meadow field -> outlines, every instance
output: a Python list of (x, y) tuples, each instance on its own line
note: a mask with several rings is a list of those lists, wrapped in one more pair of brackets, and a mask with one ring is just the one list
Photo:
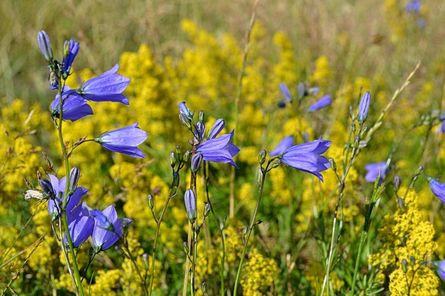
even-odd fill
[(0, 0), (0, 269), (0, 295), (321, 295), (445, 295), (445, 122), (445, 2), (437, 0), (277, 0), (208, 1), (204, 0), (56, 1)]

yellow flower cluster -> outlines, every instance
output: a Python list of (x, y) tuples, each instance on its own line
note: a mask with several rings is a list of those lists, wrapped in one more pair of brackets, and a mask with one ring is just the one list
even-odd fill
[[(433, 226), (421, 213), (418, 206), (418, 196), (415, 191), (411, 190), (407, 192), (406, 197), (400, 197), (403, 204), (394, 214), (385, 216), (385, 222), (380, 234), (381, 240), (383, 244), (378, 252), (369, 256), (369, 263), (381, 273), (380, 277), (384, 280), (384, 275), (389, 275), (389, 287), (391, 295), (438, 295), (439, 280), (429, 266), (429, 262), (433, 254), (437, 247), (437, 243), (433, 240), (435, 232)], [(404, 193), (406, 189), (404, 188), (398, 192)]]
[(254, 296), (265, 295), (273, 291), (275, 281), (278, 270), (277, 263), (273, 259), (263, 256), (255, 247), (249, 252), (249, 257), (244, 267), (243, 276), (241, 280), (241, 285), (243, 289), (243, 295), (250, 296)]

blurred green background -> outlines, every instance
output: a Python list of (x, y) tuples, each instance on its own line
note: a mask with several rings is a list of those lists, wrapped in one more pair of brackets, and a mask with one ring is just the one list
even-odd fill
[[(205, 29), (217, 35), (222, 32), (232, 33), (241, 43), (247, 30), (254, 3), (246, 0), (232, 1), (177, 0), (163, 1), (156, 0), (142, 1), (135, 0), (125, 1), (112, 0), (106, 1), (2, 0), (0, 4), (0, 35), (2, 39), (0, 47), (0, 95), (12, 99), (18, 97), (28, 100), (39, 100), (47, 95), (44, 82), (47, 78), (42, 70), (45, 64), (39, 53), (36, 42), (36, 33), (40, 30), (46, 30), (54, 41), (73, 37), (81, 42), (82, 50), (76, 62), (77, 70), (86, 67), (102, 70), (118, 62), (119, 54), (125, 51), (133, 51), (142, 43), (148, 44), (153, 50), (157, 59), (161, 59), (165, 54), (177, 56), (186, 43), (180, 28), (181, 19), (189, 18)], [(394, 0), (381, 1), (367, 0), (356, 1), (350, 0), (315, 1), (305, 0), (280, 0), (276, 1), (258, 1), (257, 18), (270, 32), (283, 31), (292, 39), (297, 49), (296, 55), (306, 59), (324, 54), (333, 62), (336, 69), (345, 75), (364, 75), (386, 71), (385, 76), (397, 80), (402, 73), (406, 73), (417, 61), (422, 60), (425, 66), (443, 58), (445, 34), (443, 23), (445, 2), (434, 0), (421, 2), (429, 9), (424, 12), (426, 24), (423, 29), (406, 32), (410, 37), (398, 41), (396, 47), (392, 41), (391, 24), (399, 17), (410, 22), (406, 15), (389, 14), (384, 11)], [(56, 51), (61, 51), (62, 44), (52, 44)], [(337, 74), (337, 79), (342, 80), (347, 78)]]

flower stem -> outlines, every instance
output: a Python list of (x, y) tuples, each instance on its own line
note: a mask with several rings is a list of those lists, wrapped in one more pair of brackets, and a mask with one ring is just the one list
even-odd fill
[(362, 230), (360, 238), (360, 241), (357, 256), (356, 258), (354, 271), (352, 284), (351, 291), (351, 296), (353, 296), (354, 295), (355, 287), (356, 280), (358, 271), (359, 263), (363, 246), (363, 244), (365, 241), (367, 236), (367, 232), (364, 230)]
[(185, 270), (183, 284), (183, 296), (186, 296), (187, 294), (188, 284), (188, 280), (190, 265), (190, 259), (189, 252), (191, 246), (192, 234), (192, 230), (190, 226), (188, 232), (187, 244), (188, 248), (186, 256)]
[(196, 270), (197, 250), (198, 230), (198, 222), (197, 224), (196, 221), (193, 224), (192, 222), (193, 237), (192, 241), (193, 245), (193, 257), (192, 264), (191, 283), (191, 295), (194, 295), (195, 291), (196, 277)]
[(155, 271), (155, 258), (157, 246), (158, 239), (160, 234), (160, 227), (164, 217), (166, 211), (170, 202), (176, 194), (177, 192), (177, 188), (176, 186), (170, 190), (170, 193), (168, 199), (166, 200), (164, 205), (161, 211), (159, 218), (155, 217), (156, 223), (156, 231), (154, 240), (152, 253), (151, 258), (150, 277), (149, 290), (148, 295), (152, 296), (152, 291), (154, 279)]
[[(57, 127), (59, 140), (62, 151), (62, 156), (64, 161), (66, 181), (62, 206), (62, 223), (68, 243), (69, 248), (69, 252), (72, 258), (73, 270), (74, 277), (76, 285), (77, 294), (83, 296), (84, 296), (84, 292), (82, 284), (76, 256), (71, 236), (69, 230), (67, 219), (66, 206), (67, 206), (68, 198), (71, 189), (70, 178), (70, 167), (69, 160), (66, 147), (64, 142), (63, 133), (63, 105), (64, 103), (62, 94), (64, 86), (63, 84), (59, 89), (59, 94), (61, 99), (60, 110), (60, 116), (59, 121)], [(67, 262), (68, 266), (71, 263)], [(63, 238), (61, 238), (63, 245)]]
[[(259, 1), (260, 0), (255, 0), (253, 7), (248, 29), (246, 33), (245, 39), (245, 43), (243, 51), (241, 68), (238, 76), (237, 83), (237, 92), (234, 103), (235, 107), (235, 112), (234, 110), (235, 118), (235, 130), (237, 130), (239, 123), (239, 116), (240, 102), (242, 94), (243, 88), (243, 81), (247, 67), (247, 63), (250, 46), (251, 35), (254, 25), (256, 21), (256, 11)], [(235, 176), (236, 174), (235, 167), (231, 167), (230, 180), (230, 185), (229, 208), (229, 217), (232, 218), (234, 217), (235, 209)]]
[(225, 295), (225, 286), (224, 282), (225, 282), (224, 276), (225, 258), (225, 244), (224, 225), (217, 215), (216, 214), (214, 210), (213, 205), (210, 199), (208, 185), (207, 164), (205, 161), (203, 168), (203, 174), (205, 190), (207, 203), (209, 204), (211, 213), (215, 220), (218, 225), (219, 231), (220, 229), (221, 239), (221, 251), (222, 253), (220, 265), (220, 295), (223, 296)]
[(238, 267), (236, 276), (233, 291), (233, 295), (238, 295), (237, 293), (238, 285), (240, 278), (242, 267), (244, 260), (248, 247), (248, 242), (255, 225), (256, 218), (262, 198), (265, 180), (266, 175), (268, 171), (270, 162), (266, 165), (266, 168), (260, 167), (259, 193), (256, 205), (248, 228), (247, 233), (244, 240), (242, 253)]

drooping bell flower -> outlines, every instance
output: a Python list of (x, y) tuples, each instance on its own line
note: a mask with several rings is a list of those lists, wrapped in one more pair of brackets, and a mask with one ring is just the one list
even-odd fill
[(430, 188), (434, 195), (438, 198), (444, 203), (445, 203), (445, 183), (441, 183), (437, 180), (429, 177), (429, 182)]
[(332, 141), (322, 140), (317, 140), (297, 145), (292, 146), (293, 141), (292, 137), (286, 137), (274, 148), (270, 154), (270, 156), (279, 156), (281, 162), (289, 166), (314, 175), (322, 181), (324, 180), (321, 172), (331, 167), (328, 159), (320, 154), (322, 154), (327, 151)]
[(317, 102), (313, 104), (308, 108), (308, 112), (313, 112), (319, 110), (328, 106), (332, 104), (332, 98), (330, 95), (326, 95), (322, 97), (317, 101)]
[[(86, 100), (82, 97), (76, 94), (75, 91), (66, 86), (62, 96), (63, 98), (63, 119), (66, 120), (75, 121), (89, 115), (93, 114), (92, 108), (88, 105)], [(57, 94), (54, 100), (51, 104), (51, 115), (55, 118), (59, 118), (60, 114), (60, 96), (61, 95)]]
[(387, 169), (387, 163), (385, 162), (379, 162), (377, 163), (372, 163), (365, 166), (366, 171), (367, 169), (367, 173), (365, 179), (367, 182), (374, 183), (378, 177), (380, 182), (385, 178)]
[(101, 102), (103, 101), (120, 102), (124, 104), (129, 104), (128, 99), (122, 94), (128, 85), (130, 81), (130, 79), (121, 75), (117, 74), (119, 67), (117, 63), (113, 68), (96, 77), (90, 79), (83, 83), (77, 91), (77, 95), (78, 94), (84, 98), (91, 101)]
[(289, 148), (292, 146), (293, 142), (293, 137), (291, 136), (287, 136), (289, 137), (285, 137), (269, 154), (270, 156), (274, 156), (282, 154)]
[(116, 244), (123, 235), (123, 228), (132, 222), (130, 219), (124, 218), (118, 218), (117, 213), (113, 205), (111, 205), (102, 211), (95, 210), (91, 211), (91, 214), (94, 218), (94, 226), (92, 234), (92, 243), (93, 247), (96, 252), (104, 251), (110, 248)]
[(112, 131), (106, 132), (94, 140), (99, 143), (105, 148), (111, 151), (126, 154), (132, 157), (139, 158), (144, 158), (144, 153), (136, 147), (143, 143), (147, 138), (147, 133), (138, 127), (137, 122), (135, 124), (122, 128)]
[(227, 163), (233, 166), (237, 167), (236, 163), (234, 162), (233, 157), (239, 152), (239, 148), (232, 143), (234, 131), (230, 133), (219, 136), (221, 137), (209, 139), (200, 144), (196, 147), (196, 151), (202, 155), (203, 160), (207, 161)]
[[(90, 214), (90, 210), (86, 204), (81, 202), (83, 197), (88, 193), (88, 190), (82, 187), (77, 187), (69, 198), (66, 208), (67, 221), (73, 246), (77, 248), (84, 242), (85, 242), (92, 233), (93, 228), (94, 224), (94, 220)], [(68, 241), (65, 235), (64, 240), (65, 244), (68, 245)]]
[[(48, 211), (53, 220), (57, 218), (62, 212), (62, 207), (64, 198), (66, 183), (66, 176), (59, 179), (55, 176), (49, 173), (49, 180), (41, 180), (39, 183), (42, 188), (44, 196), (48, 199)], [(69, 194), (67, 204), (67, 209), (72, 208), (79, 203), (80, 199), (88, 192), (85, 188), (81, 187), (77, 187), (78, 177), (79, 179), (79, 172), (78, 168), (74, 167), (70, 172), (70, 183)]]
[[(94, 226), (94, 218), (90, 215), (90, 211), (88, 207), (85, 203), (82, 203), (77, 205), (67, 213), (67, 220), (71, 238), (74, 247), (79, 247), (82, 243), (86, 241), (92, 233)], [(67, 244), (66, 236), (65, 238), (65, 243)]]

